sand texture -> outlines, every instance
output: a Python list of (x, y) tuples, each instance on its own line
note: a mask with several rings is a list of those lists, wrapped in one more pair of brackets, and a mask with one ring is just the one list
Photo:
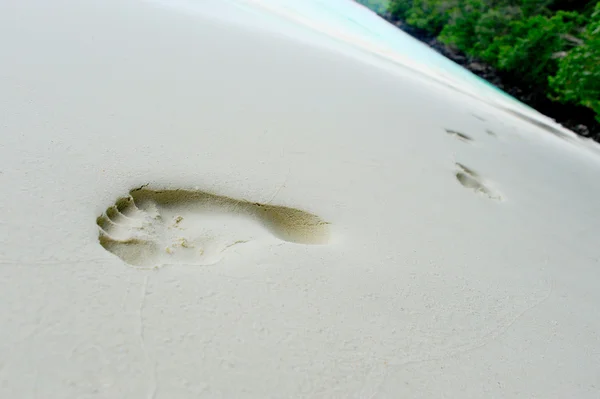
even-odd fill
[(600, 254), (600, 160), (597, 145), (581, 139), (533, 111), (455, 71), (398, 30), (388, 39), (385, 23), (350, 1), (196, 0), (21, 0), (0, 2), (0, 294), (0, 398), (135, 398), (158, 399), (211, 398), (599, 398), (600, 365)]

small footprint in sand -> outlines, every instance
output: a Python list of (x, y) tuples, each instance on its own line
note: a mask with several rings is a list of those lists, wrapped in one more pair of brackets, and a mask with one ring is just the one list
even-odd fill
[(479, 120), (484, 122), (487, 120), (483, 117), (481, 117), (481, 116), (474, 113), (471, 113), (470, 115)]
[(473, 190), (476, 192), (484, 195), (491, 199), (497, 200), (501, 200), (502, 198), (498, 193), (493, 190), (490, 186), (484, 183), (480, 175), (472, 169), (467, 167), (462, 164), (457, 162), (456, 165), (458, 167), (458, 171), (456, 173), (456, 177), (460, 184), (465, 187)]
[(473, 139), (467, 135), (458, 131), (449, 129), (445, 129), (446, 133), (464, 142), (469, 142), (473, 141)]
[(152, 267), (168, 264), (183, 264), (210, 265), (219, 262), (232, 247), (250, 243), (266, 243), (279, 240), (300, 244), (327, 244), (330, 236), (329, 224), (316, 215), (293, 208), (249, 202), (199, 191), (183, 190), (152, 190), (145, 187), (131, 191), (127, 197), (120, 198), (97, 219), (99, 230), (99, 242), (108, 251), (134, 266)]

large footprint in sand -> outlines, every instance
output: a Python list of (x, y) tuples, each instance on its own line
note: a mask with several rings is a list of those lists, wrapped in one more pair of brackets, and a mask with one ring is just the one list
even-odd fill
[(185, 264), (210, 265), (219, 262), (228, 250), (235, 246), (257, 241), (276, 239), (299, 244), (325, 244), (330, 240), (329, 224), (317, 216), (298, 209), (250, 202), (198, 191), (178, 190), (153, 190), (146, 188), (131, 190), (128, 197), (121, 198), (102, 215), (97, 218), (100, 244), (108, 251), (116, 255), (126, 262), (135, 266), (152, 267), (167, 264)]

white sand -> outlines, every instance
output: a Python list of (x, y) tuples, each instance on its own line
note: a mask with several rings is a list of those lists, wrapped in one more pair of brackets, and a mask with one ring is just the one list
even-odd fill
[[(0, 211), (0, 398), (306, 398), (491, 397), (596, 398), (600, 389), (600, 272), (598, 243), (600, 220), (600, 161), (588, 143), (554, 134), (491, 104), (353, 46), (269, 15), (248, 3), (202, 0), (193, 8), (133, 0), (24, 0), (0, 2)], [(290, 207), (331, 223), (331, 235), (323, 245), (308, 245), (284, 235), (300, 225), (244, 218), (224, 207), (224, 244), (244, 240), (208, 262), (177, 255), (173, 263), (154, 256), (149, 261), (167, 267), (136, 269), (99, 245), (96, 218), (132, 189), (150, 183), (150, 188), (199, 190), (259, 206)], [(192, 227), (182, 237), (202, 229), (202, 214), (185, 205)]]

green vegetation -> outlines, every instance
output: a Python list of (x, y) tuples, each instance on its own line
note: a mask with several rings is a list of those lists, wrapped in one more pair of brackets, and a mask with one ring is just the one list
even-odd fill
[(357, 0), (357, 2), (369, 8), (379, 14), (383, 14), (387, 13), (388, 5), (389, 7), (390, 0)]
[(542, 92), (551, 100), (590, 108), (594, 110), (600, 123), (600, 0), (585, 1), (577, 0), (358, 0), (376, 11), (437, 36), (440, 41), (517, 78), (527, 90)]
[(565, 57), (559, 60), (557, 73), (549, 78), (549, 84), (556, 95), (556, 99), (563, 102), (572, 102), (594, 109), (597, 118), (600, 123), (600, 2), (597, 2), (595, 9), (585, 30), (582, 35), (581, 44), (570, 51)]

